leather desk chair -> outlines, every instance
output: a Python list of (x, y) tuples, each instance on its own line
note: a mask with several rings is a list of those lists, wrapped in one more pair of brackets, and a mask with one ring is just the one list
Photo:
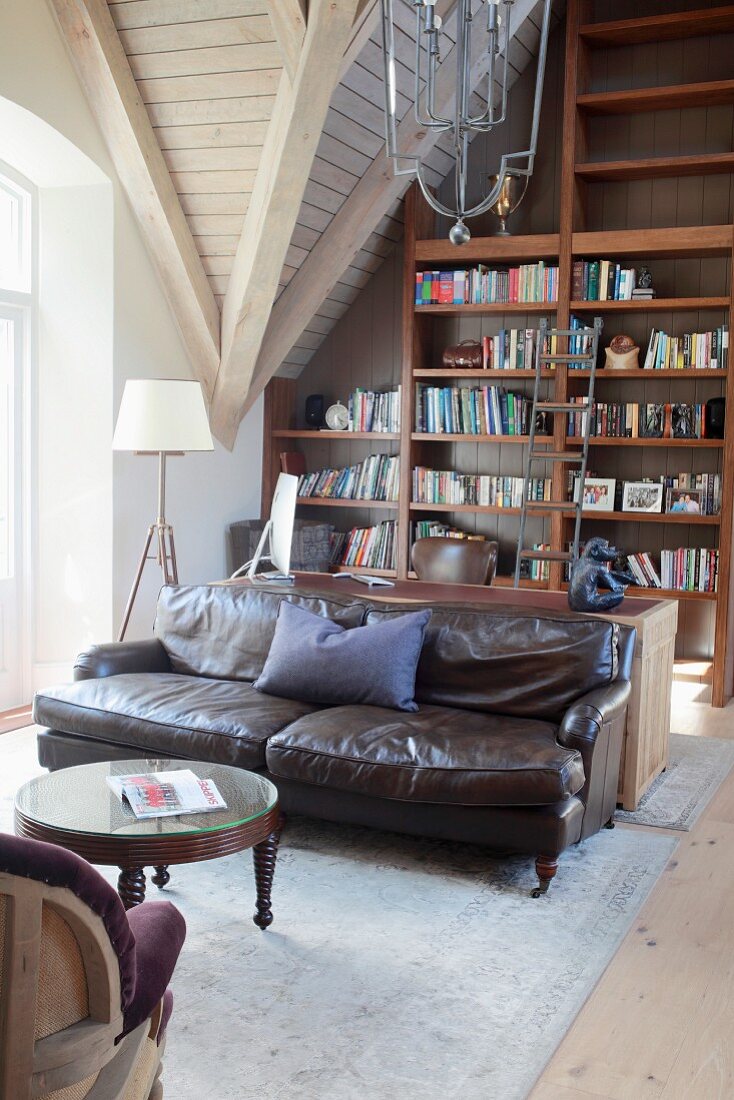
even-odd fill
[(416, 541), (412, 548), (412, 562), (414, 570), (421, 581), (449, 584), (491, 585), (496, 572), (498, 545), (495, 541), (459, 539), (448, 537), (426, 537)]
[(172, 1007), (172, 994), (167, 988), (185, 936), (185, 920), (169, 902), (147, 902), (126, 913), (116, 892), (86, 860), (60, 847), (0, 833), (0, 1021), (0, 1100), (43, 1100), (160, 1100), (162, 1091), (159, 1079), (165, 1029)]

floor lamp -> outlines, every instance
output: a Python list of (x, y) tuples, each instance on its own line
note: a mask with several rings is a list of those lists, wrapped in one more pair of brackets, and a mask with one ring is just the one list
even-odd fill
[(165, 519), (166, 457), (192, 451), (214, 450), (201, 386), (198, 381), (170, 379), (146, 379), (126, 381), (113, 439), (113, 450), (158, 455), (159, 463), (157, 519), (150, 526), (125, 610), (118, 640), (124, 639), (147, 560), (156, 560), (161, 569), (164, 584), (178, 584), (178, 578), (173, 528)]

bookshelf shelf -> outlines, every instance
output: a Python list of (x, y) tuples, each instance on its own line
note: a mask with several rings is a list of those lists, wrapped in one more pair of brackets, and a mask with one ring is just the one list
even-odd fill
[[(589, 447), (607, 446), (640, 447), (651, 447), (664, 448), (673, 447), (718, 449), (724, 447), (724, 440), (706, 438), (702, 439), (646, 438), (591, 437), (589, 441)], [(578, 437), (571, 436), (566, 439), (566, 445), (581, 445)]]
[(449, 263), (453, 266), (480, 263), (501, 263), (522, 262), (528, 260), (534, 262), (540, 259), (557, 259), (560, 247), (560, 234), (537, 234), (503, 237), (474, 237), (466, 244), (458, 248), (445, 239), (428, 239), (415, 241), (415, 261), (418, 269), (431, 264)]
[[(541, 580), (531, 580), (523, 577), (520, 582), (520, 588), (541, 591), (547, 591), (549, 587), (549, 582)], [(510, 588), (514, 587), (514, 579), (512, 576), (500, 575), (496, 575), (493, 581), (493, 585), (500, 587)]]
[[(459, 433), (440, 433), (412, 432), (410, 440), (417, 441), (480, 443), (499, 443), (526, 444), (530, 438), (526, 435), (487, 435)], [(552, 438), (544, 436), (536, 436), (536, 440), (539, 444), (543, 442), (552, 443)]]
[(573, 232), (571, 238), (573, 256), (625, 257), (658, 258), (683, 258), (689, 256), (730, 256), (732, 247), (732, 225), (725, 224), (626, 230), (618, 232), (614, 231)]
[(581, 94), (577, 96), (577, 105), (580, 110), (593, 115), (621, 115), (657, 111), (726, 105), (734, 102), (734, 80), (719, 80), (707, 82), (681, 84), (659, 87), (636, 88), (619, 91)]
[(612, 47), (689, 38), (734, 31), (734, 5), (728, 5), (724, 7), (691, 11), (583, 25), (579, 29), (579, 37), (592, 48)]
[(734, 152), (723, 152), (677, 157), (660, 157), (601, 162), (578, 163), (575, 168), (576, 176), (589, 182), (610, 182), (703, 175), (724, 174), (734, 172)]
[[(631, 598), (692, 600), (690, 601), (716, 602), (718, 598), (718, 592), (710, 592), (688, 591), (682, 590), (635, 586), (629, 586), (626, 591), (625, 596)], [(565, 582), (561, 587), (565, 592), (568, 586)]]
[(647, 312), (690, 312), (711, 309), (729, 309), (729, 299), (722, 296), (708, 297), (658, 298), (647, 300), (635, 300), (571, 301), (570, 306), (571, 312), (602, 314), (606, 312), (622, 313)]
[(317, 507), (335, 507), (381, 509), (396, 510), (398, 506), (398, 501), (388, 501), (342, 498), (326, 498), (309, 496), (297, 498), (297, 505)]
[[(458, 504), (431, 504), (411, 502), (410, 511), (453, 513), (519, 516), (520, 509), (507, 507)], [(545, 515), (549, 514), (538, 509), (533, 512), (533, 515)]]
[(378, 569), (355, 565), (339, 565), (331, 567), (333, 573), (342, 573), (347, 572), (385, 578), (396, 578), (396, 569)]
[[(727, 374), (727, 369), (695, 369), (691, 368), (679, 369), (631, 369), (596, 370), (596, 379), (602, 381), (624, 378), (645, 381), (654, 381), (658, 379), (668, 379), (677, 378), (682, 381), (701, 380), (716, 378), (725, 378)], [(569, 371), (569, 382), (574, 378), (584, 379), (589, 377), (590, 372), (582, 370)]]
[(277, 429), (270, 432), (273, 438), (289, 438), (322, 442), (327, 442), (332, 439), (357, 441), (362, 440), (378, 441), (385, 440), (400, 440), (400, 433), (376, 432), (358, 432), (323, 430), (291, 429)]
[(438, 304), (414, 306), (415, 314), (437, 314), (445, 316), (493, 314), (519, 314), (555, 312), (557, 308), (557, 301), (545, 301), (543, 302), (519, 302), (472, 304)]
[[(446, 378), (504, 378), (508, 379), (529, 378), (534, 378), (536, 372), (531, 369), (510, 370), (504, 369), (457, 368), (428, 368), (424, 369), (415, 369), (412, 376), (417, 379)], [(553, 370), (543, 370), (541, 375), (552, 380), (556, 374)]]
[[(649, 523), (665, 525), (669, 524), (691, 526), (720, 526), (721, 520), (720, 515), (704, 515), (668, 513), (635, 513), (611, 511), (599, 511), (595, 510), (582, 512), (582, 521)], [(575, 519), (575, 512), (570, 510), (563, 513), (565, 518)]]

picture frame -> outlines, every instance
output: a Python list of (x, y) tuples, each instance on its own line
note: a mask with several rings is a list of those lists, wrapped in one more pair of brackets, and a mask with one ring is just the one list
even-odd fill
[(623, 492), (622, 511), (636, 513), (662, 513), (664, 485), (660, 482), (646, 482), (625, 482)]
[(692, 515), (700, 515), (705, 513), (705, 494), (703, 489), (681, 488), (668, 488), (666, 495), (666, 513), (675, 514), (681, 514), (688, 513)]
[[(595, 511), (607, 511), (611, 512), (615, 510), (616, 479), (591, 476), (587, 476), (584, 481), (584, 485), (582, 497), (582, 512)], [(579, 477), (575, 480), (575, 499), (578, 498)]]

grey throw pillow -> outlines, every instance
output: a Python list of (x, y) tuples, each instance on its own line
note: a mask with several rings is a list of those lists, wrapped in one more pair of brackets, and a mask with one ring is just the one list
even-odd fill
[(416, 671), (427, 624), (431, 616), (431, 609), (408, 613), (387, 621), (349, 629), (285, 600), (280, 607), (273, 640), (262, 673), (252, 686), (261, 692), (302, 701), (335, 705), (360, 704), (383, 706), (405, 711), (418, 711), (414, 698)]

